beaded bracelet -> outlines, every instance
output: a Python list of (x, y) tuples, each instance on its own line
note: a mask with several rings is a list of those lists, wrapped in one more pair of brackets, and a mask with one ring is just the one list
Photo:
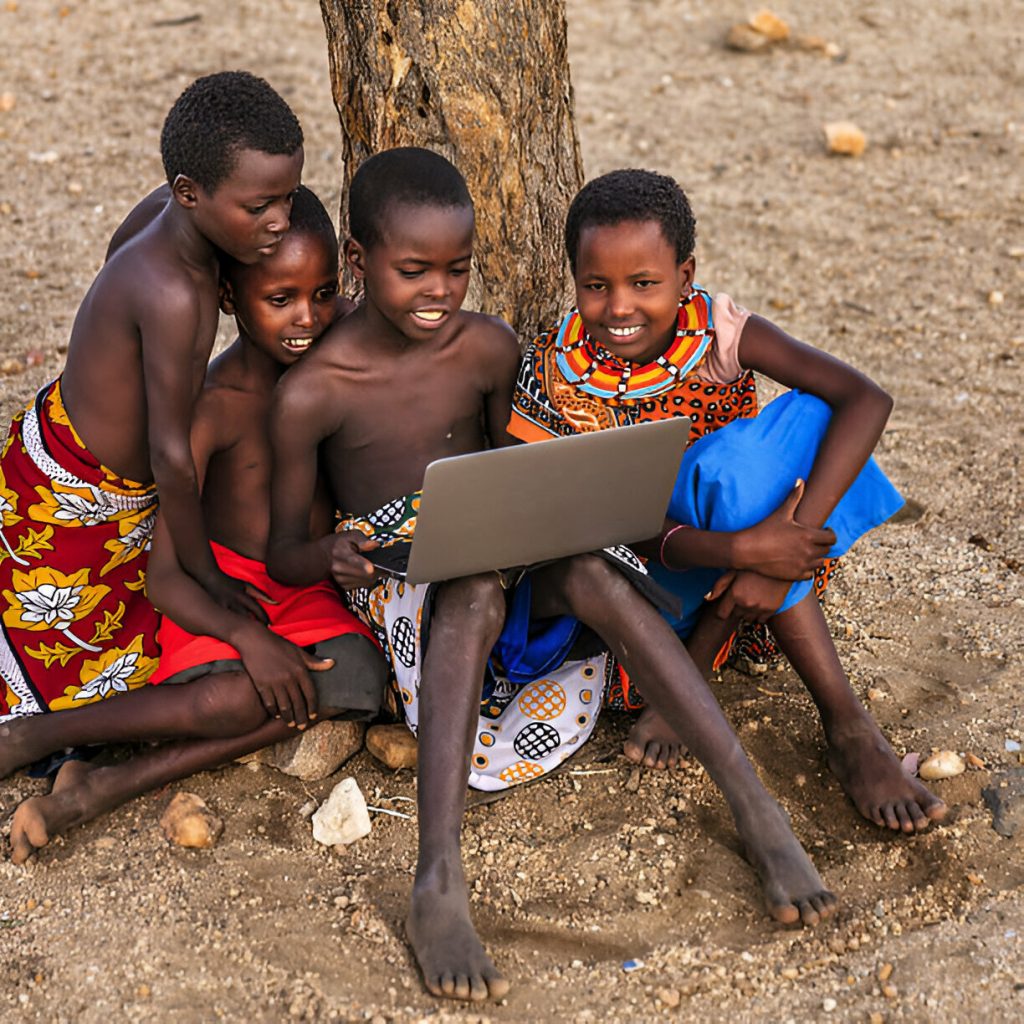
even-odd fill
[(687, 568), (680, 569), (676, 569), (668, 565), (665, 556), (666, 546), (670, 538), (678, 531), (693, 528), (688, 524), (677, 524), (668, 531), (664, 536), (660, 545), (659, 560), (662, 566), (672, 572), (680, 572), (687, 571)]

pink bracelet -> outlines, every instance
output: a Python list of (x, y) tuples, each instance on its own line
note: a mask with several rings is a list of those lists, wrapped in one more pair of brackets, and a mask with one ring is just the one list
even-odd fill
[(693, 528), (687, 524), (677, 524), (668, 531), (664, 536), (660, 545), (659, 560), (663, 567), (670, 571), (677, 572), (687, 571), (687, 569), (675, 569), (668, 565), (665, 557), (666, 547), (669, 540), (677, 531)]

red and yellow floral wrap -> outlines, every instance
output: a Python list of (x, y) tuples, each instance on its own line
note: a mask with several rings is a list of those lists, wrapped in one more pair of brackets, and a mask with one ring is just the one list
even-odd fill
[(14, 419), (0, 461), (0, 720), (81, 706), (144, 685), (157, 666), (157, 614), (145, 595), (145, 571), (157, 506), (155, 486), (123, 479), (100, 465), (78, 437), (63, 406), (59, 378), (42, 389), (25, 411)]

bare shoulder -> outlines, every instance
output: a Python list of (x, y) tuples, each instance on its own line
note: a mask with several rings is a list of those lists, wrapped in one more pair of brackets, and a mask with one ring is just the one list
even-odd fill
[(137, 203), (114, 232), (110, 240), (105, 257), (105, 261), (109, 260), (120, 248), (152, 223), (163, 211), (171, 197), (170, 185), (164, 183)]
[(510, 325), (499, 317), (476, 312), (465, 311), (459, 314), (463, 319), (462, 330), (466, 339), (480, 357), (492, 361), (498, 366), (503, 368), (509, 365), (517, 366), (521, 355), (518, 339)]

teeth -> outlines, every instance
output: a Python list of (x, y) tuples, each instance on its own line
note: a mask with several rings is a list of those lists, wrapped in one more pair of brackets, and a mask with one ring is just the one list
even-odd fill
[(443, 317), (444, 313), (443, 311), (435, 310), (424, 310), (422, 311), (417, 311), (415, 315), (420, 318), (431, 322), (435, 322), (439, 320)]
[(614, 337), (618, 337), (623, 338), (632, 336), (640, 330), (641, 326), (640, 325), (622, 328), (608, 328), (609, 333)]
[(304, 339), (287, 339), (283, 342), (288, 348), (298, 350), (304, 350), (312, 344), (313, 339), (309, 338)]

